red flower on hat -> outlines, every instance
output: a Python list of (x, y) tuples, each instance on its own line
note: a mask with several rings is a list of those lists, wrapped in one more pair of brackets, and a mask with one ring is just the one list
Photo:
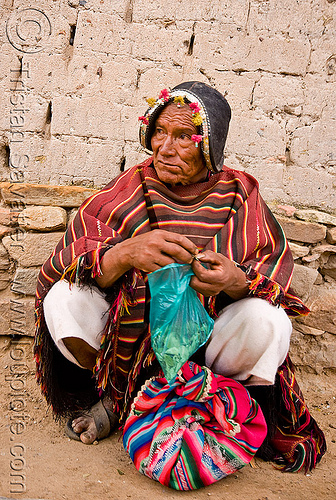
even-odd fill
[(163, 99), (166, 103), (168, 101), (170, 97), (169, 92), (167, 89), (164, 89), (160, 92), (159, 99)]
[(191, 136), (191, 140), (196, 143), (200, 143), (202, 141), (203, 137), (202, 135), (198, 135), (194, 134)]
[(201, 109), (199, 105), (195, 102), (191, 102), (189, 105), (192, 110), (193, 113), (197, 113), (200, 112)]
[(142, 121), (143, 124), (148, 125), (149, 122), (147, 117), (143, 116), (141, 116), (137, 119), (140, 121)]

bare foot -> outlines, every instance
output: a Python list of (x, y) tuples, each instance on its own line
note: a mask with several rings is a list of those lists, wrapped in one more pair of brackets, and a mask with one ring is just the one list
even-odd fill
[[(97, 429), (96, 421), (93, 415), (89, 413), (84, 413), (80, 416), (72, 420), (72, 428), (75, 433), (79, 434), (80, 440), (85, 444), (91, 444), (101, 436), (102, 428)], [(107, 413), (110, 424), (110, 429), (112, 429), (116, 424), (118, 420), (115, 414), (111, 411), (112, 405), (112, 401), (108, 398), (104, 398), (103, 405)]]
[(82, 416), (75, 418), (72, 422), (72, 428), (76, 433), (80, 435), (80, 440), (85, 444), (91, 444), (97, 439), (98, 435), (98, 431), (95, 423), (94, 418), (88, 415)]

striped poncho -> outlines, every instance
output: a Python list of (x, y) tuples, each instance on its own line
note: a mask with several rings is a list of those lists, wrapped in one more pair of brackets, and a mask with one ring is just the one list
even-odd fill
[[(52, 366), (52, 353), (55, 347), (46, 327), (43, 314), (43, 300), (51, 286), (57, 281), (64, 278), (71, 282), (95, 284), (95, 278), (101, 274), (100, 261), (106, 250), (125, 239), (130, 238), (157, 228), (182, 234), (194, 242), (200, 250), (208, 249), (221, 253), (245, 268), (251, 281), (250, 295), (261, 297), (273, 304), (283, 306), (289, 315), (304, 314), (308, 312), (304, 305), (289, 289), (293, 268), (293, 260), (282, 230), (260, 196), (257, 181), (248, 174), (223, 167), (223, 171), (212, 175), (205, 181), (185, 186), (168, 187), (159, 181), (151, 159), (122, 173), (102, 190), (84, 202), (76, 216), (51, 256), (42, 268), (39, 276), (36, 301), (37, 325), (35, 343), (35, 357), (37, 364), (37, 377), (47, 401), (51, 404), (56, 415), (67, 414), (72, 403), (66, 394), (57, 394), (53, 389)], [(103, 336), (95, 370), (98, 390), (109, 392), (115, 404), (115, 411), (126, 417), (137, 376), (153, 359), (148, 330), (148, 317), (149, 297), (145, 274), (134, 268), (115, 283), (111, 289), (111, 309)], [(203, 303), (214, 316), (228, 298), (222, 293), (208, 301), (201, 296)]]

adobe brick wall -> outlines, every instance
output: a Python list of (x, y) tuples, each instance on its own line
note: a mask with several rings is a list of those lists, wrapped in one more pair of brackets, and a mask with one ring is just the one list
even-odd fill
[[(156, 96), (163, 87), (171, 87), (182, 81), (194, 79), (209, 83), (225, 94), (232, 108), (233, 114), (226, 151), (226, 165), (247, 171), (258, 178), (263, 196), (281, 222), (290, 241), (295, 258), (294, 287), (312, 309), (312, 314), (302, 321), (296, 322), (292, 348), (295, 362), (315, 371), (336, 369), (334, 338), (336, 332), (335, 302), (336, 256), (336, 178), (336, 2), (332, 0), (282, 0), (220, 0), (204, 1), (122, 0), (42, 0), (37, 7), (43, 14), (19, 9), (32, 8), (29, 1), (4, 0), (0, 7), (0, 16), (5, 21), (0, 28), (0, 174), (1, 190), (0, 213), (0, 299), (0, 333), (7, 334), (15, 324), (10, 308), (13, 300), (23, 297), (28, 334), (32, 333), (32, 297), (37, 270), (58, 240), (69, 218), (84, 199), (124, 169), (147, 157), (138, 144), (138, 117), (146, 108), (145, 97)], [(35, 33), (36, 25), (27, 23), (35, 15), (42, 29)], [(15, 36), (17, 26), (26, 39), (24, 44)], [(13, 196), (9, 187), (14, 181), (17, 194)]]

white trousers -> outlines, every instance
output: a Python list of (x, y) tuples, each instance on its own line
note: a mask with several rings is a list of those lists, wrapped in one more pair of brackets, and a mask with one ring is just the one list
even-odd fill
[[(274, 383), (277, 368), (284, 360), (288, 351), (292, 328), (291, 323), (284, 310), (271, 305), (262, 299), (247, 297), (224, 308), (215, 321), (214, 328), (206, 349), (205, 357), (207, 366), (215, 372), (239, 381), (245, 381), (245, 385), (270, 385)], [(46, 323), (53, 339), (58, 348), (66, 358), (77, 365), (81, 366), (75, 358), (64, 345), (63, 339), (69, 337), (76, 337), (85, 341), (95, 349), (99, 349), (102, 332), (107, 320), (107, 315), (110, 305), (105, 299), (105, 294), (94, 288), (71, 286), (65, 281), (59, 281), (49, 291), (44, 301), (44, 311)]]

